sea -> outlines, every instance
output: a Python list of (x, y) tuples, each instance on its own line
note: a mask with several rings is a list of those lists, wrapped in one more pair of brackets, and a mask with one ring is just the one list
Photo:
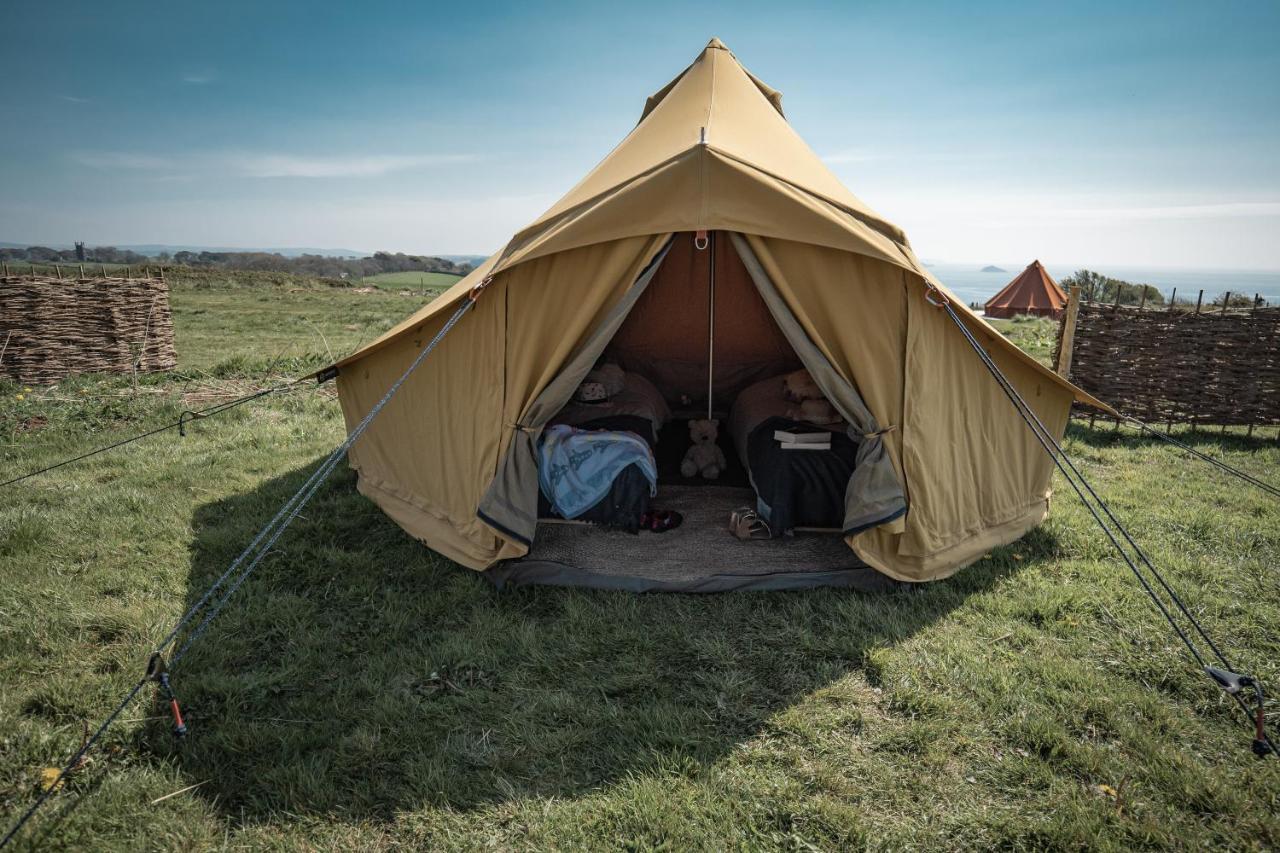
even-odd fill
[[(1046, 265), (1046, 269), (1054, 279), (1059, 282), (1081, 269), (1089, 269), (1111, 277), (1136, 284), (1148, 284), (1158, 288), (1167, 300), (1176, 287), (1178, 299), (1196, 300), (1202, 289), (1206, 305), (1227, 291), (1249, 296), (1258, 295), (1272, 305), (1280, 304), (1280, 271), (1244, 271), (1201, 269), (1166, 269), (1146, 267), (1104, 266), (1086, 264)], [(983, 272), (984, 264), (962, 264), (939, 262), (927, 265), (932, 273), (967, 303), (982, 304), (1022, 272), (1027, 264), (993, 263), (1004, 272)]]

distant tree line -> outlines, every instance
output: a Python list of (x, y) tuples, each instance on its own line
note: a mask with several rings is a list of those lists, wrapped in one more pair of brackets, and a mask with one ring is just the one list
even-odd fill
[(1081, 298), (1087, 301), (1116, 304), (1117, 297), (1120, 305), (1137, 305), (1143, 303), (1157, 305), (1165, 303), (1164, 297), (1155, 286), (1143, 284), (1135, 284), (1106, 276), (1100, 273), (1085, 269), (1081, 269), (1059, 283), (1068, 292), (1072, 286), (1079, 286), (1081, 290)]
[[(57, 249), (41, 246), (30, 246), (25, 248), (0, 248), (0, 261), (24, 261), (34, 263), (77, 263), (76, 249)], [(116, 247), (104, 246), (86, 250), (86, 261), (97, 263), (128, 264), (142, 264), (154, 259), (134, 251), (117, 249)]]
[[(1107, 304), (1116, 304), (1117, 297), (1120, 305), (1137, 305), (1142, 304), (1158, 306), (1167, 304), (1164, 295), (1152, 285), (1136, 284), (1109, 277), (1083, 268), (1059, 283), (1067, 291), (1073, 286), (1080, 286), (1082, 299)], [(1266, 299), (1243, 293), (1229, 292), (1209, 298), (1204, 305), (1221, 307), (1226, 299), (1230, 308), (1265, 307), (1268, 303)], [(1196, 297), (1192, 292), (1176, 296), (1175, 306), (1190, 306), (1196, 304)]]
[[(379, 252), (367, 257), (354, 259), (305, 254), (292, 258), (278, 253), (256, 252), (237, 252), (183, 251), (147, 256), (131, 250), (123, 250), (110, 246), (86, 248), (86, 262), (137, 265), (150, 263), (183, 265), (195, 268), (269, 271), (316, 277), (350, 279), (390, 272), (440, 272), (464, 275), (473, 268), (468, 264), (459, 264), (438, 257)], [(7, 262), (23, 261), (31, 263), (78, 263), (75, 249), (55, 249), (39, 245), (23, 248), (0, 248), (0, 260)]]

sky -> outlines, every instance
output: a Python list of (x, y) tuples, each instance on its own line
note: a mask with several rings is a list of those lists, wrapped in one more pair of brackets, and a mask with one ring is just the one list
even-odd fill
[(561, 196), (633, 127), (646, 98), (680, 72), (714, 35), (722, 39), (749, 70), (783, 93), (787, 118), (836, 174), (874, 210), (904, 228), (921, 258), (947, 262), (1004, 262), (1280, 270), (1280, 2), (740, 3), (603, 4), (362, 2), (71, 3), (30, 1), (6, 7), (0, 84), (0, 240), (13, 242), (379, 249), (424, 253), (489, 254)]

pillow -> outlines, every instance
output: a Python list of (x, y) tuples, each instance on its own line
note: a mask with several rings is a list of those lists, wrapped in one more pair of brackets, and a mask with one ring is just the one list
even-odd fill
[(618, 365), (610, 363), (590, 371), (579, 386), (574, 395), (575, 400), (586, 403), (603, 402), (620, 393), (626, 385), (626, 375)]

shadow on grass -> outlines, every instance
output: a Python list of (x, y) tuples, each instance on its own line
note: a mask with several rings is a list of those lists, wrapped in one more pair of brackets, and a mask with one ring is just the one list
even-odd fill
[[(1246, 452), (1274, 449), (1280, 444), (1280, 438), (1275, 427), (1262, 427), (1249, 436), (1242, 432), (1222, 432), (1216, 428), (1184, 427), (1176, 424), (1171, 436), (1178, 441), (1210, 455), (1217, 451)], [(1184, 451), (1161, 438), (1126, 424), (1116, 429), (1113, 421), (1099, 419), (1091, 429), (1087, 420), (1073, 417), (1068, 427), (1067, 436), (1095, 448), (1161, 446), (1171, 453), (1190, 458)], [(1153, 428), (1168, 432), (1165, 424), (1152, 424)]]
[[(376, 819), (427, 804), (462, 809), (529, 797), (569, 797), (661, 766), (706, 766), (761, 729), (770, 717), (855, 669), (876, 683), (875, 651), (902, 642), (1021, 566), (1052, 558), (1059, 546), (1049, 533), (1039, 529), (1020, 542), (1021, 564), (1002, 551), (948, 581), (902, 592), (873, 595), (828, 590), (710, 595), (641, 595), (543, 587), (496, 591), (480, 576), (442, 560), (404, 534), (354, 490), (350, 472), (324, 490), (173, 674), (193, 734), (177, 747), (160, 724), (146, 735), (149, 746), (183, 768), (204, 798), (233, 819), (252, 821), (324, 812)], [(189, 601), (200, 595), (312, 469), (307, 466), (247, 494), (204, 506), (196, 514)]]

